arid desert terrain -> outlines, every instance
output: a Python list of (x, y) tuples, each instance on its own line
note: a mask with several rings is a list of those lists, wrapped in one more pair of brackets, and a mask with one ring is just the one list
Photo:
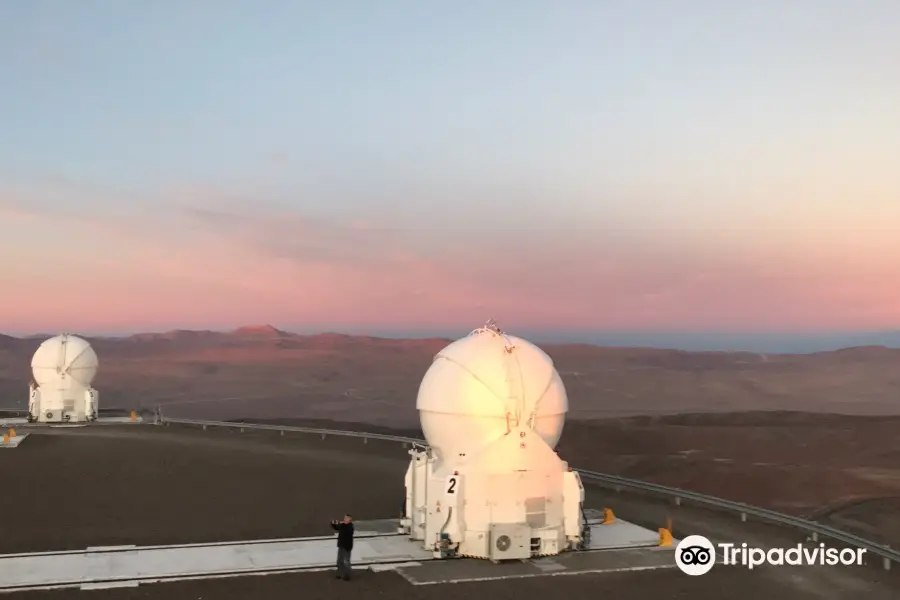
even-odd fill
[[(573, 465), (686, 488), (800, 514), (812, 514), (869, 535), (900, 541), (900, 390), (900, 350), (876, 346), (802, 355), (776, 355), (600, 347), (585, 345), (542, 345), (559, 369), (570, 397), (570, 413), (559, 450)], [(103, 407), (154, 408), (159, 404), (170, 417), (341, 423), (340, 427), (381, 428), (417, 432), (415, 392), (435, 353), (451, 340), (397, 340), (329, 334), (300, 336), (262, 325), (229, 332), (187, 331), (91, 339), (102, 363), (96, 382)], [(25, 407), (30, 358), (44, 336), (23, 339), (0, 335), (0, 408)]]
[[(228, 332), (192, 331), (140, 334), (123, 338), (91, 338), (102, 363), (95, 386), (100, 390), (102, 407), (152, 407), (162, 403), (168, 414), (212, 418), (320, 418), (407, 427), (417, 425), (414, 401), (419, 383), (435, 353), (451, 341), (443, 339), (404, 340), (328, 334), (305, 336), (280, 331), (270, 326), (255, 326)], [(805, 412), (900, 416), (900, 349), (864, 347), (805, 355), (768, 355), (733, 352), (696, 352), (634, 348), (609, 348), (580, 344), (541, 344), (561, 373), (570, 398), (570, 419), (593, 419), (623, 416), (773, 410)], [(0, 335), (0, 408), (26, 405), (30, 357), (45, 335), (23, 339)]]

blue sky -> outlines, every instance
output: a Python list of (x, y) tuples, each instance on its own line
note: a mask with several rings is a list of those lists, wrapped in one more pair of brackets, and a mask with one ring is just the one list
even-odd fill
[[(523, 326), (549, 328), (585, 321), (590, 328), (775, 329), (880, 329), (900, 325), (900, 174), (900, 82), (898, 76), (900, 3), (885, 1), (684, 2), (520, 1), (475, 2), (97, 1), (36, 1), (0, 3), (0, 217), (0, 253), (12, 255), (37, 236), (43, 240), (26, 266), (0, 265), (0, 280), (16, 287), (0, 329), (63, 324), (116, 329), (267, 321), (415, 327), (443, 325), (450, 312), (466, 322), (486, 310)], [(108, 321), (76, 311), (51, 316), (30, 314), (50, 272), (62, 278), (59, 254), (105, 293)], [(298, 224), (277, 230), (283, 239), (340, 231), (316, 242), (315, 261), (306, 250), (280, 248), (276, 258), (292, 263), (273, 271), (271, 247), (261, 248), (273, 221), (257, 223), (260, 206)], [(291, 304), (283, 298), (300, 293), (286, 279), (356, 295), (366, 311), (325, 294)], [(349, 251), (360, 230), (378, 230), (393, 244), (391, 256), (370, 257), (373, 241)], [(162, 290), (174, 300), (145, 306), (114, 290), (131, 285), (133, 290)], [(245, 221), (240, 234), (216, 221), (191, 219), (198, 209), (224, 211)], [(540, 271), (558, 273), (552, 284), (568, 298), (549, 312)], [(199, 293), (234, 296), (206, 312), (191, 308)], [(395, 310), (425, 289), (431, 311)], [(605, 275), (610, 264), (631, 266), (627, 280)], [(634, 312), (635, 298), (669, 298)], [(631, 289), (607, 304), (607, 289)], [(377, 277), (406, 269), (409, 279)], [(534, 273), (521, 268), (524, 262), (541, 263)], [(474, 264), (490, 255), (494, 269)], [(220, 265), (227, 253), (233, 272)], [(813, 280), (797, 285), (798, 272)]]

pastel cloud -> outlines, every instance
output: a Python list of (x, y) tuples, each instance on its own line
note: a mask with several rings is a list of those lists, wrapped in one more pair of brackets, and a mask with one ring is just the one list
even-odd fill
[[(900, 319), (900, 246), (895, 238), (831, 236), (828, 245), (809, 245), (774, 233), (774, 239), (753, 241), (740, 231), (730, 239), (719, 232), (621, 224), (603, 229), (541, 227), (539, 223), (493, 226), (490, 222), (393, 225), (389, 217), (360, 219), (315, 215), (210, 188), (169, 190), (165, 199), (146, 203), (110, 192), (91, 203), (43, 203), (36, 200), (54, 195), (7, 189), (0, 196), (0, 230), (16, 240), (23, 255), (0, 266), (4, 292), (0, 300), (0, 329), (66, 328), (111, 330), (136, 327), (213, 326), (263, 321), (302, 324), (326, 323), (353, 326), (464, 326), (493, 315), (518, 327), (799, 329), (894, 326)], [(48, 189), (68, 186), (57, 180)]]

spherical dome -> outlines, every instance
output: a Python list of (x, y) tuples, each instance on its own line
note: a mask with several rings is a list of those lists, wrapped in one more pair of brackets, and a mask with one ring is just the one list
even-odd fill
[(419, 388), (417, 403), (422, 429), (427, 441), (439, 458), (450, 461), (462, 460), (474, 454), (518, 425), (533, 429), (551, 448), (555, 448), (563, 429), (568, 402), (564, 385), (549, 356), (534, 345), (520, 338), (504, 335), (494, 328), (480, 329), (448, 346), (436, 355)]
[(67, 334), (63, 334), (49, 339), (42, 343), (33, 356), (31, 364), (35, 382), (40, 386), (51, 384), (55, 385), (76, 383), (88, 388), (91, 384), (96, 374), (99, 362), (96, 353), (88, 342), (82, 338)]

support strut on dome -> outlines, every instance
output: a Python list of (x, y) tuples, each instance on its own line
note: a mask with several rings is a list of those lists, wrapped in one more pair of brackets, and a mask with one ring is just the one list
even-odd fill
[(473, 335), (481, 333), (491, 333), (497, 335), (503, 335), (503, 333), (500, 329), (496, 322), (493, 318), (489, 318), (485, 325), (472, 331), (469, 335)]
[(511, 353), (516, 347), (499, 327), (494, 319), (490, 317), (485, 325), (470, 332), (470, 336), (486, 333), (502, 337), (505, 342), (505, 349), (507, 353)]

